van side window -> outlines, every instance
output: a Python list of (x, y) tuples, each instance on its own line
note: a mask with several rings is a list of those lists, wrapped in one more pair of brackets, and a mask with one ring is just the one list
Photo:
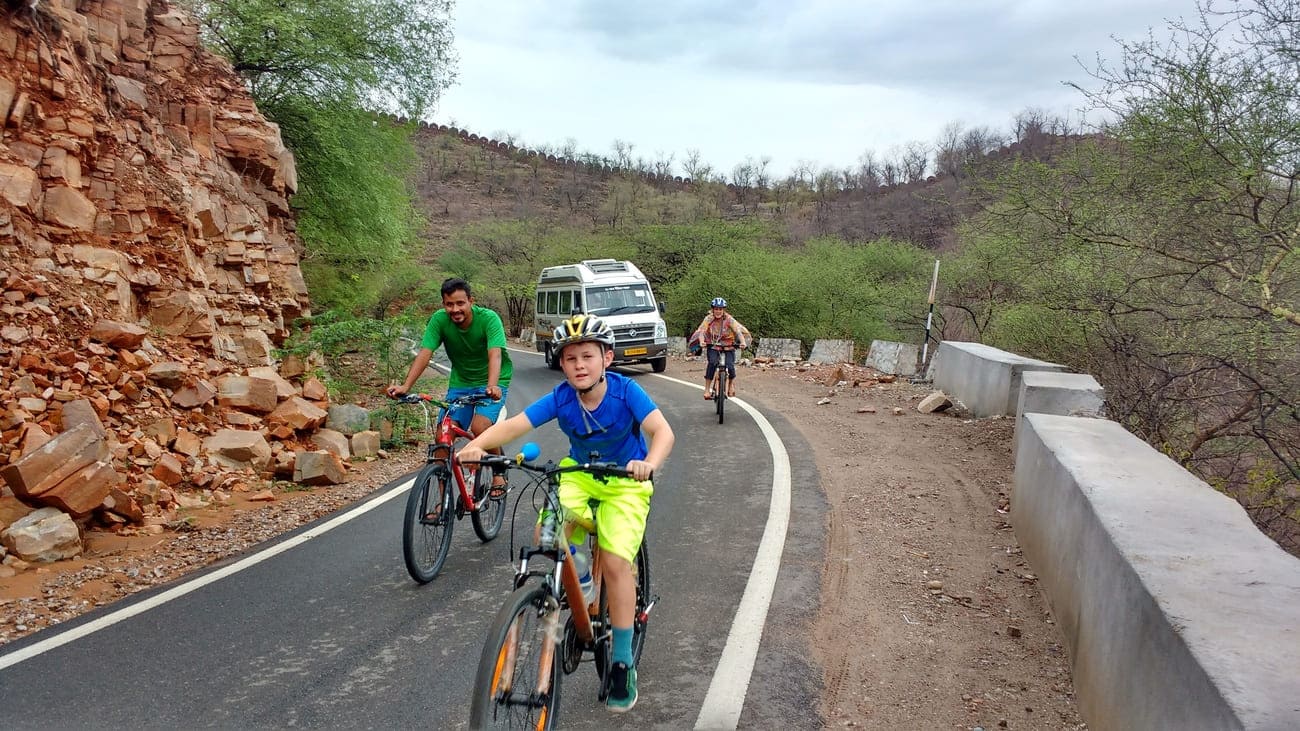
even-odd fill
[(546, 293), (538, 291), (536, 297), (536, 312), (540, 314), (545, 314), (545, 305)]
[(573, 308), (576, 310), (582, 311), (582, 295), (581, 291), (575, 291), (573, 294)]
[(550, 291), (546, 293), (547, 299), (547, 304), (545, 312), (552, 315), (559, 314), (558, 299), (558, 292), (554, 291)]
[(572, 312), (572, 292), (567, 290), (566, 290), (559, 293), (559, 313), (567, 317)]

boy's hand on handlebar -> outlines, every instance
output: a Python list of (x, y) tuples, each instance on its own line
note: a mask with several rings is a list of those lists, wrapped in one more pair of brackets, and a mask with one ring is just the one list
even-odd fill
[(631, 474), (633, 478), (639, 481), (644, 481), (650, 479), (655, 468), (655, 466), (649, 462), (642, 460), (630, 460), (624, 468)]
[(485, 386), (485, 394), (494, 400), (501, 400), (502, 392), (500, 386)]
[(408, 389), (405, 385), (390, 385), (384, 390), (385, 394), (391, 398), (397, 398), (407, 393)]

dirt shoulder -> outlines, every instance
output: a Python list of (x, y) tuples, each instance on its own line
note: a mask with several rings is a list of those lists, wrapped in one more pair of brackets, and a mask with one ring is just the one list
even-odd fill
[[(929, 391), (904, 383), (878, 383), (868, 369), (840, 367), (741, 369), (740, 397), (783, 415), (812, 447), (828, 510), (820, 608), (815, 616), (810, 660), (823, 671), (821, 717), (829, 726), (934, 729), (1084, 729), (1075, 709), (1068, 660), (1034, 575), (1022, 556), (1010, 524), (1011, 420), (976, 420), (955, 413), (921, 414), (914, 407)], [(103, 532), (86, 533), (87, 551), (80, 558), (33, 567), (0, 580), (0, 645), (241, 552), (356, 501), (418, 464), (420, 450), (411, 450), (388, 459), (357, 466), (346, 485), (278, 492), (272, 502), (254, 502), (237, 493), (229, 505), (195, 511), (188, 531), (126, 536)], [(697, 382), (703, 365), (696, 361), (672, 361), (667, 374)], [(838, 368), (843, 383), (828, 386)]]
[[(1023, 558), (1010, 523), (1012, 419), (975, 419), (954, 411), (923, 415), (915, 407), (931, 390), (906, 383), (879, 383), (868, 368), (841, 367), (746, 369), (740, 375), (740, 397), (783, 415), (811, 445), (828, 508), (820, 606), (814, 621), (812, 654), (823, 673), (821, 718), (832, 727), (943, 729), (1085, 729), (1076, 711), (1067, 655), (1035, 576)], [(690, 381), (699, 369), (688, 362), (677, 366)]]

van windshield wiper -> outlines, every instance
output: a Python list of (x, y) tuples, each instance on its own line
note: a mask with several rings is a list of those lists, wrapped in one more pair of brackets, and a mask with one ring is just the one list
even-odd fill
[(631, 312), (635, 313), (640, 312), (650, 312), (654, 309), (643, 305), (626, 305), (608, 309), (604, 314), (607, 315), (612, 315), (627, 312)]

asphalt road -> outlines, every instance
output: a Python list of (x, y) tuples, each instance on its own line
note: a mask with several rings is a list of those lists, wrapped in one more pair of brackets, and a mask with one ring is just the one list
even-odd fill
[[(472, 678), (488, 624), (512, 583), (509, 522), (495, 542), (481, 544), (466, 519), (457, 523), (449, 559), (438, 579), (419, 587), (406, 575), (400, 555), (404, 494), (287, 551), (103, 629), (0, 670), (0, 726), (7, 728), (465, 728)], [(659, 595), (640, 668), (640, 702), (633, 713), (610, 715), (596, 701), (596, 675), (589, 663), (565, 679), (560, 721), (564, 728), (689, 728), (695, 723), (733, 622), (767, 519), (774, 461), (755, 421), (734, 405), (722, 426), (697, 389), (652, 376), (645, 367), (629, 369), (664, 411), (678, 438), (670, 461), (657, 476), (649, 527), (654, 590)], [(815, 470), (778, 414), (769, 416), (790, 447), (797, 481), (790, 537), (741, 726), (814, 727), (817, 685), (802, 633), (815, 606), (823, 508), (815, 488)], [(558, 383), (560, 375), (541, 366), (541, 357), (518, 353), (508, 406), (513, 414)], [(3, 656), (167, 591), (164, 586), (6, 646)], [(563, 436), (550, 424), (532, 435), (547, 455), (562, 456)], [(518, 539), (530, 539), (533, 514), (523, 505), (514, 530)], [(205, 571), (205, 575), (235, 562), (236, 557)]]

